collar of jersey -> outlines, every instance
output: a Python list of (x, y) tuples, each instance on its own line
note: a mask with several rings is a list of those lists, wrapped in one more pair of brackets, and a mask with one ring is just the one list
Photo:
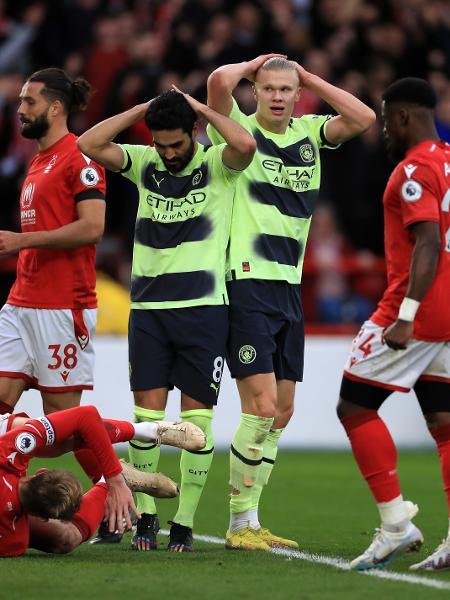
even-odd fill
[(266, 129), (259, 122), (256, 117), (256, 113), (253, 113), (251, 116), (252, 119), (257, 128), (261, 130), (264, 134), (268, 134), (266, 135), (275, 138), (273, 139), (281, 140), (285, 139), (289, 134), (290, 129), (288, 124), (284, 133), (276, 133)]

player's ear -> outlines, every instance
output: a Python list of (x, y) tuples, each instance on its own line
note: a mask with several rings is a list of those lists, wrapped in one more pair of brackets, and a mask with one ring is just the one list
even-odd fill
[(60, 112), (64, 112), (64, 107), (60, 100), (56, 100), (52, 103), (51, 108), (51, 113), (54, 117), (55, 116), (62, 113)]
[(256, 86), (254, 85), (252, 85), (252, 89), (253, 95), (255, 99), (256, 101), (257, 99), (257, 95)]
[(410, 118), (410, 116), (409, 111), (405, 108), (401, 108), (399, 111), (399, 121), (402, 126), (407, 126), (409, 122)]
[(192, 131), (192, 136), (190, 136), (194, 139), (197, 137), (199, 128), (199, 121), (196, 121), (194, 124)]

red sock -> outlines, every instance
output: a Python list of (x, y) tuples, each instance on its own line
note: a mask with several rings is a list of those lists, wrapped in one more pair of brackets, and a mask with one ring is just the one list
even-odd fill
[[(94, 453), (81, 442), (81, 445), (74, 447), (74, 455), (81, 466), (90, 479), (95, 482), (99, 480), (102, 475), (97, 459)], [(132, 424), (126, 421), (113, 420), (107, 419), (102, 419), (106, 430), (111, 441), (111, 443), (125, 442), (131, 440), (133, 437), (135, 432)]]
[(396, 468), (397, 462), (397, 451), (391, 436), (386, 426), (375, 410), (367, 410), (341, 419), (350, 441), (355, 459), (363, 476), (366, 480), (377, 503), (387, 502), (397, 497), (401, 494)]
[(430, 432), (436, 443), (440, 459), (442, 476), (444, 485), (444, 490), (447, 497), (448, 509), (450, 518), (450, 423), (430, 430)]
[(106, 430), (113, 444), (120, 442), (127, 442), (133, 439), (135, 432), (133, 424), (129, 422), (125, 421), (106, 419), (102, 419)]
[(13, 407), (2, 401), (0, 401), (0, 414), (12, 413), (13, 411)]
[(103, 483), (96, 483), (88, 492), (83, 495), (82, 501), (80, 509), (70, 521), (77, 527), (81, 534), (83, 542), (89, 539), (95, 532), (103, 519), (105, 510), (105, 502), (107, 494), (107, 486)]

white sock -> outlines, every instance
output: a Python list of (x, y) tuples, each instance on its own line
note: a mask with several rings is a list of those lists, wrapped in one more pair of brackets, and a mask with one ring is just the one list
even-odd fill
[(253, 529), (260, 529), (261, 527), (258, 517), (258, 511), (257, 509), (253, 509), (248, 511), (249, 516), (250, 526)]
[(229, 531), (232, 532), (236, 531), (240, 529), (250, 527), (256, 529), (260, 528), (256, 510), (249, 510), (244, 512), (234, 513), (230, 513)]
[(158, 422), (144, 421), (145, 422), (133, 423), (135, 434), (133, 439), (137, 441), (146, 442), (151, 442), (156, 441), (157, 435), (158, 426)]
[(383, 528), (389, 531), (395, 532), (404, 530), (410, 521), (405, 508), (402, 495), (401, 495), (388, 502), (379, 503), (377, 504)]

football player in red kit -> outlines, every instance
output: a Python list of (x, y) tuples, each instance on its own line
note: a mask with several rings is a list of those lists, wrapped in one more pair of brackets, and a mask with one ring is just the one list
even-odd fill
[(20, 199), (21, 233), (0, 230), (0, 255), (19, 252), (16, 281), (0, 314), (0, 412), (11, 412), (24, 390), (34, 387), (41, 391), (45, 413), (79, 405), (82, 389), (92, 389), (94, 352), (91, 339), (96, 325), (95, 246), (103, 234), (105, 211), (105, 170), (78, 151), (76, 136), (68, 131), (67, 119), (74, 110), (85, 108), (91, 88), (85, 80), (72, 81), (61, 69), (51, 68), (33, 73), (22, 87), (18, 112), (23, 137), (37, 139), (38, 151), (31, 163), (23, 184)]
[[(91, 536), (105, 515), (111, 531), (116, 528), (123, 533), (124, 523), (131, 528), (130, 510), (140, 519), (129, 488), (159, 497), (175, 497), (179, 491), (174, 481), (159, 473), (142, 473), (130, 465), (118, 460), (111, 444), (133, 440), (165, 444), (197, 451), (205, 446), (205, 437), (201, 429), (190, 423), (176, 423), (166, 422), (133, 424), (126, 421), (102, 420), (95, 406), (83, 406), (57, 412), (47, 417), (32, 419), (23, 414), (3, 415), (0, 419), (0, 556), (19, 556), (29, 547), (56, 553), (68, 553)], [(96, 484), (83, 496), (80, 484), (74, 475), (67, 471), (42, 469), (32, 476), (26, 476), (26, 470), (32, 457), (56, 456), (77, 448), (91, 453), (91, 464), (96, 466), (95, 472), (88, 473)]]
[[(436, 443), (440, 458), (442, 474), (450, 515), (450, 320), (449, 301), (450, 279), (450, 145), (440, 140), (434, 122), (435, 93), (426, 81), (415, 78), (406, 78), (393, 83), (383, 95), (382, 112), (387, 149), (399, 161), (390, 178), (384, 194), (385, 250), (387, 264), (388, 286), (374, 314), (362, 327), (353, 343), (343, 377), (338, 408), (338, 415), (348, 435), (354, 455), (363, 476), (366, 480), (379, 510), (381, 525), (368, 549), (351, 563), (354, 569), (363, 570), (382, 567), (397, 556), (420, 548), (423, 541), (422, 532), (410, 521), (419, 509), (410, 502), (403, 501), (398, 478), (396, 447), (377, 410), (394, 390), (405, 392), (414, 389), (429, 430)], [(450, 530), (448, 536), (430, 556), (409, 568), (435, 570), (450, 567)]]

